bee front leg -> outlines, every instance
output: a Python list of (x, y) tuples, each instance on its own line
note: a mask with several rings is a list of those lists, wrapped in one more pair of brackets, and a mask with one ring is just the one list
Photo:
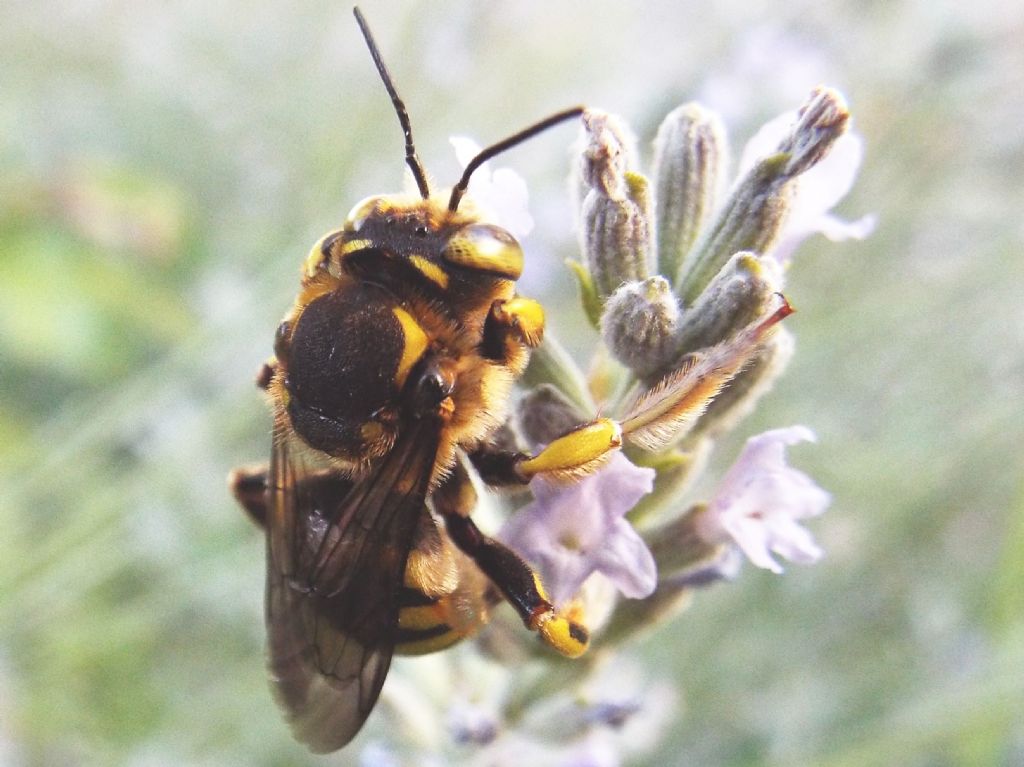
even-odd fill
[(538, 301), (522, 297), (516, 297), (511, 299), (494, 301), (484, 325), (481, 353), (486, 358), (515, 365), (521, 360), (524, 366), (526, 359), (526, 348), (534, 348), (540, 344), (543, 338), (545, 321), (543, 308)]
[(476, 495), (465, 467), (457, 462), (453, 472), (431, 496), (435, 511), (444, 518), (448, 536), (464, 553), (470, 557), (517, 612), (529, 630), (537, 631), (544, 641), (560, 653), (569, 657), (578, 657), (586, 650), (590, 634), (582, 624), (558, 614), (548, 598), (539, 576), (512, 550), (482, 533), (469, 516), (476, 503)]

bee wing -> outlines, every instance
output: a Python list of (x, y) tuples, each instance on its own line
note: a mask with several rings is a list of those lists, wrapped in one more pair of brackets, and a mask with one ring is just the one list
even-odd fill
[(316, 752), (325, 753), (342, 747), (356, 734), (376, 702), (392, 659), (398, 615), (396, 595), (403, 581), (406, 562), (418, 521), (424, 512), (426, 495), (438, 445), (438, 426), (427, 420), (412, 421), (387, 455), (380, 459), (367, 475), (355, 481), (346, 480), (329, 471), (313, 469), (283, 428), (276, 429), (269, 492), (266, 616), (269, 645), (269, 666), (278, 702), (284, 707), (295, 736)]

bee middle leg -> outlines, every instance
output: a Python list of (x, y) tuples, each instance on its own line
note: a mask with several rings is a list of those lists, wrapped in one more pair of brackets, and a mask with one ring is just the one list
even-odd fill
[(240, 467), (232, 470), (228, 477), (229, 488), (236, 499), (251, 520), (261, 528), (266, 528), (267, 508), (267, 500), (266, 493), (268, 485), (269, 465), (264, 464), (252, 466)]
[(265, 391), (267, 390), (276, 372), (277, 366), (277, 359), (272, 357), (262, 364), (255, 377), (255, 382), (258, 388)]
[(481, 532), (469, 515), (476, 503), (476, 495), (465, 467), (457, 462), (451, 474), (431, 496), (435, 511), (444, 518), (448, 536), (465, 554), (469, 556), (516, 611), (529, 629), (538, 632), (547, 644), (568, 657), (578, 657), (586, 650), (589, 640), (589, 632), (583, 625), (558, 613), (550, 601), (539, 576), (513, 551), (498, 541)]

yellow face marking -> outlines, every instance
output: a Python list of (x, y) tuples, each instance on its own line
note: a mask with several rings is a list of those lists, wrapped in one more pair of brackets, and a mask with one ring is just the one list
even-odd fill
[(438, 265), (419, 255), (411, 255), (409, 258), (410, 263), (422, 274), (428, 279), (443, 289), (448, 288), (449, 277), (447, 273)]
[(372, 241), (368, 239), (356, 239), (345, 242), (341, 245), (340, 254), (344, 256), (357, 251), (369, 248), (372, 246)]
[(395, 375), (395, 382), (398, 388), (402, 388), (412, 367), (424, 354), (429, 344), (429, 338), (414, 318), (408, 312), (396, 306), (392, 311), (399, 322), (403, 332), (403, 351)]

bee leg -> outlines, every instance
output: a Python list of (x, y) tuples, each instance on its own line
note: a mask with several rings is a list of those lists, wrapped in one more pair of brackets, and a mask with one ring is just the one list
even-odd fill
[(269, 387), (277, 368), (277, 362), (276, 358), (272, 357), (262, 364), (255, 377), (255, 382), (257, 387), (265, 391)]
[(484, 325), (483, 338), (480, 348), (483, 356), (489, 359), (514, 364), (526, 362), (525, 347), (534, 348), (539, 345), (543, 337), (545, 319), (543, 309), (540, 303), (531, 299), (520, 297), (510, 299), (494, 301)]
[(619, 422), (606, 418), (599, 418), (575, 428), (554, 440), (533, 456), (515, 452), (496, 450), (485, 447), (470, 454), (470, 459), (485, 483), (495, 486), (505, 486), (528, 483), (537, 474), (545, 474), (564, 479), (580, 478), (596, 470), (622, 443), (622, 430)]
[(590, 634), (583, 625), (557, 613), (547, 595), (539, 576), (513, 551), (499, 542), (483, 534), (468, 515), (476, 504), (476, 495), (464, 466), (458, 462), (453, 472), (432, 495), (434, 510), (444, 518), (448, 535), (463, 552), (470, 557), (517, 612), (530, 630), (537, 631), (544, 641), (560, 653), (569, 657), (578, 657), (586, 650)]
[(228, 485), (233, 495), (253, 522), (261, 528), (266, 528), (267, 504), (266, 492), (268, 484), (269, 466), (264, 465), (242, 467), (234, 469), (228, 476)]

